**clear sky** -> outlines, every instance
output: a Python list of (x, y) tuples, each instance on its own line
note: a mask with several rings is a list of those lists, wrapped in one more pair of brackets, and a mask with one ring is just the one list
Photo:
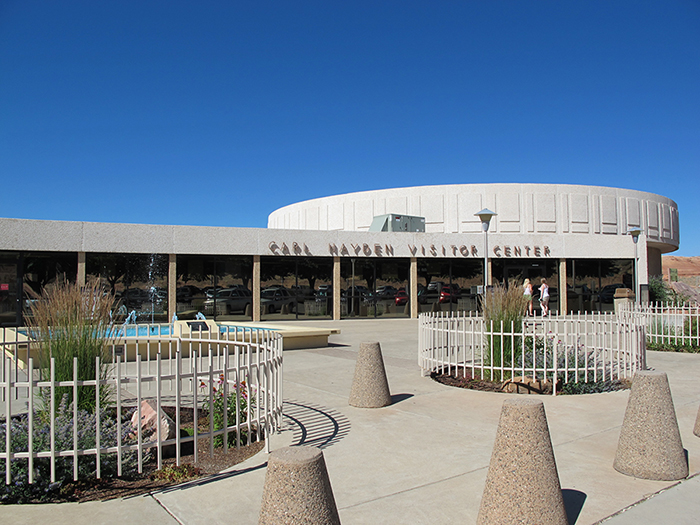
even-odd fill
[(676, 255), (700, 255), (700, 4), (697, 0), (633, 1), (303, 1), (62, 1), (0, 0), (0, 217), (109, 222), (265, 227), (269, 212), (293, 202), (340, 193), (414, 185), (483, 182), (531, 182), (590, 184), (651, 191), (674, 199), (680, 207), (681, 248)]

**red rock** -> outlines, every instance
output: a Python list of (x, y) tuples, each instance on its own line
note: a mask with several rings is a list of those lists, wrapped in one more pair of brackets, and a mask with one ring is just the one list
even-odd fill
[[(175, 422), (161, 409), (159, 418), (156, 414), (157, 405), (156, 400), (142, 400), (141, 407), (141, 417), (140, 426), (142, 430), (143, 440), (152, 442), (157, 440), (157, 421), (159, 421), (161, 432), (161, 441), (172, 439), (176, 438), (176, 427)], [(139, 426), (138, 411), (135, 411), (131, 420), (132, 426), (136, 432)]]

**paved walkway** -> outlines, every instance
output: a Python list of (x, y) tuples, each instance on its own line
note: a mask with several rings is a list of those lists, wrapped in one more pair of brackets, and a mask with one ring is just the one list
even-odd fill
[[(285, 430), (273, 438), (272, 449), (294, 442), (322, 447), (343, 524), (370, 524), (475, 523), (503, 400), (507, 395), (450, 388), (420, 376), (417, 364), (417, 322), (411, 319), (367, 321), (313, 322), (320, 326), (334, 326), (342, 329), (328, 348), (285, 351)], [(612, 465), (629, 392), (574, 396), (543, 397), (570, 523), (618, 525), (667, 522), (677, 524), (700, 522), (700, 476), (692, 477), (700, 471), (700, 438), (691, 434), (700, 403), (700, 355), (650, 352), (648, 365), (668, 373), (684, 445), (689, 454), (691, 478), (678, 484), (635, 479), (616, 472)], [(47, 523), (58, 524), (107, 523), (257, 524), (264, 480), (266, 455), (261, 453), (227, 473), (154, 494), (115, 501), (74, 504), (0, 507), (0, 523)], [(347, 405), (359, 342), (380, 340), (394, 403), (383, 409), (359, 409)]]

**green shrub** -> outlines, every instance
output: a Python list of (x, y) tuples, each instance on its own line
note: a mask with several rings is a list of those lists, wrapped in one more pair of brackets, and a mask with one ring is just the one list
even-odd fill
[(649, 282), (649, 299), (651, 303), (668, 303), (676, 305), (680, 305), (688, 302), (688, 297), (677, 292), (659, 275), (650, 277)]
[[(50, 379), (50, 361), (53, 356), (55, 363), (55, 380), (60, 381), (73, 381), (74, 356), (78, 359), (78, 380), (106, 379), (108, 373), (109, 345), (114, 342), (114, 338), (107, 337), (114, 333), (111, 317), (111, 311), (114, 305), (113, 295), (105, 294), (98, 281), (95, 280), (85, 286), (67, 282), (44, 288), (41, 299), (31, 304), (31, 309), (34, 320), (32, 334), (40, 340), (38, 359), (41, 380), (46, 381)], [(96, 405), (95, 386), (79, 386), (78, 391), (78, 405), (80, 409), (93, 410)], [(69, 387), (60, 387), (55, 389), (55, 399), (57, 404), (66, 395), (69, 403), (72, 403), (73, 389)], [(109, 400), (110, 392), (109, 388), (101, 387), (101, 405), (105, 406)], [(100, 358), (101, 366), (98, 371), (96, 367), (96, 357)], [(45, 405), (49, 405), (49, 400), (44, 398)]]
[(157, 480), (161, 480), (170, 482), (179, 483), (200, 477), (203, 472), (203, 470), (188, 463), (179, 466), (175, 465), (168, 465), (152, 474), (150, 479)]
[(575, 382), (571, 381), (563, 384), (559, 393), (563, 395), (572, 395), (609, 392), (631, 388), (629, 380), (600, 380), (593, 382)]

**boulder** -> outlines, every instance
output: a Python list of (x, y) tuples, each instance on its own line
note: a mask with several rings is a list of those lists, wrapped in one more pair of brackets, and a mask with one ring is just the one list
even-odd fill
[(161, 441), (175, 439), (177, 430), (175, 422), (161, 408), (159, 416), (157, 413), (157, 404), (155, 400), (148, 399), (141, 402), (141, 418), (140, 423), (138, 417), (138, 411), (134, 411), (131, 421), (135, 434), (140, 425), (141, 428), (143, 440), (147, 442), (155, 442), (157, 439), (157, 425), (160, 425), (161, 437)]
[[(507, 393), (530, 394), (552, 394), (552, 382), (549, 380), (540, 379), (524, 376), (518, 376), (504, 382), (502, 387), (502, 391)], [(557, 380), (557, 390), (561, 389), (561, 380)]]

